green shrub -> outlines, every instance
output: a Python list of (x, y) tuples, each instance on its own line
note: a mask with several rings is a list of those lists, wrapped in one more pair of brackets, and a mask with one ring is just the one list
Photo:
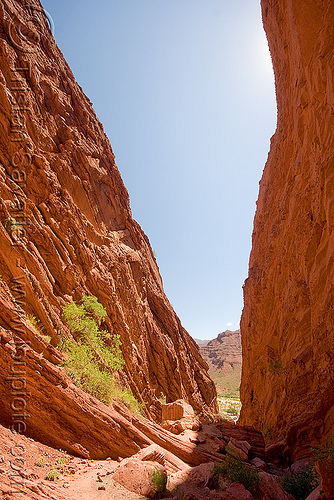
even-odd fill
[(65, 463), (66, 462), (66, 458), (64, 457), (59, 457), (57, 460), (57, 468), (62, 468), (62, 467)]
[(235, 397), (233, 398), (227, 397), (226, 395), (218, 394), (217, 400), (219, 408), (219, 411), (225, 414), (234, 415), (239, 415), (241, 410), (241, 403), (240, 399)]
[(280, 478), (280, 482), (282, 486), (286, 492), (291, 494), (296, 500), (305, 500), (311, 492), (315, 489), (318, 484), (318, 481), (316, 472), (312, 466), (308, 466), (303, 472), (293, 473), (289, 475), (284, 475)]
[(15, 232), (19, 233), (24, 231), (23, 226), (21, 223), (17, 222), (15, 218), (11, 217), (9, 217), (5, 222), (5, 227), (11, 232)]
[(59, 475), (58, 471), (57, 471), (53, 469), (52, 469), (46, 474), (45, 478), (46, 480), (53, 481), (58, 478), (58, 474)]
[(44, 459), (40, 457), (35, 463), (36, 466), (40, 467), (44, 467), (45, 465), (45, 461)]
[[(91, 359), (95, 358), (99, 364), (105, 365), (105, 367), (114, 370), (122, 369), (124, 365), (120, 348), (121, 343), (119, 335), (110, 336), (109, 332), (99, 329), (101, 322), (107, 315), (106, 311), (102, 305), (98, 302), (96, 297), (90, 296), (84, 296), (82, 299), (82, 304), (67, 303), (63, 308), (64, 317), (71, 329), (77, 343), (86, 347), (87, 354)], [(74, 343), (63, 338), (65, 350), (70, 354)]]
[(157, 491), (157, 493), (162, 493), (165, 491), (167, 482), (167, 477), (166, 473), (157, 469), (156, 469), (152, 472), (151, 479), (151, 480), (155, 487)]
[(282, 373), (284, 370), (284, 369), (281, 362), (275, 360), (271, 360), (269, 363), (269, 370), (271, 373), (278, 374), (278, 375)]
[(241, 458), (227, 455), (224, 462), (215, 465), (212, 472), (213, 484), (218, 485), (219, 481), (219, 477), (222, 476), (227, 483), (237, 482), (242, 484), (250, 491), (256, 491), (258, 485), (260, 481), (259, 475), (258, 471), (253, 468), (242, 460)]
[(34, 316), (31, 314), (27, 314), (26, 319), (26, 321), (32, 329), (36, 330), (39, 334), (38, 325), (38, 321), (35, 316)]
[(263, 426), (262, 433), (264, 437), (268, 437), (270, 439), (272, 438), (272, 434), (271, 429), (268, 425), (264, 423)]
[(229, 387), (223, 394), (218, 394), (218, 396), (226, 398), (233, 399), (237, 401), (240, 401), (240, 387), (238, 386), (234, 388)]
[(332, 438), (329, 439), (327, 443), (318, 447), (314, 448), (312, 448), (312, 452), (313, 452), (315, 460), (323, 460), (330, 459), (334, 460), (334, 433), (332, 437)]
[(110, 391), (112, 400), (117, 400), (122, 403), (133, 413), (139, 416), (144, 413), (144, 405), (137, 401), (129, 388), (123, 388), (113, 380)]
[(114, 398), (124, 403), (133, 413), (142, 414), (142, 408), (129, 389), (122, 388), (114, 379), (113, 372), (122, 368), (124, 364), (120, 347), (121, 343), (119, 335), (111, 336), (108, 332), (98, 328), (107, 315), (106, 311), (102, 305), (98, 302), (96, 297), (90, 296), (83, 296), (80, 305), (68, 302), (63, 308), (64, 317), (70, 328), (75, 340), (62, 336), (60, 346), (69, 356), (64, 364), (73, 381), (76, 385), (106, 404), (110, 404)]
[(26, 316), (26, 320), (30, 327), (36, 331), (40, 337), (41, 337), (48, 343), (52, 342), (51, 341), (51, 337), (47, 335), (43, 335), (40, 331), (38, 326), (39, 320), (35, 319), (37, 318), (31, 314), (29, 314)]
[(227, 413), (234, 416), (238, 415), (238, 410), (237, 412), (236, 408), (231, 405), (227, 408), (226, 413)]

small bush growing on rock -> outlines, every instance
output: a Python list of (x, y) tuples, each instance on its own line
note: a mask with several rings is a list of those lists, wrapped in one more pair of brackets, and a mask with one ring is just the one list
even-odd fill
[(57, 461), (57, 468), (62, 468), (63, 464), (64, 466), (66, 462), (66, 458), (64, 457), (59, 457)]
[(120, 348), (120, 340), (118, 334), (111, 338), (109, 333), (99, 329), (99, 326), (107, 314), (103, 306), (98, 302), (96, 297), (88, 296), (83, 296), (81, 306), (70, 302), (63, 307), (63, 314), (73, 333), (75, 340), (76, 341), (62, 337), (62, 348), (67, 352), (69, 356), (65, 364), (74, 380), (80, 386), (100, 398), (106, 399), (105, 389), (111, 382), (111, 372), (115, 370), (121, 369), (124, 365)]
[(151, 479), (151, 480), (157, 491), (157, 493), (164, 493), (164, 492), (166, 488), (167, 480), (167, 474), (157, 469), (156, 469), (152, 472)]
[(40, 467), (44, 467), (45, 465), (45, 460), (42, 458), (38, 458), (38, 459), (35, 463), (36, 466)]
[(242, 484), (250, 491), (256, 491), (258, 485), (260, 481), (259, 475), (258, 471), (243, 461), (240, 457), (230, 456), (226, 456), (224, 462), (215, 465), (212, 472), (212, 482), (213, 486), (214, 486), (219, 484), (219, 477), (221, 476), (229, 483), (237, 482)]
[(34, 316), (31, 314), (27, 314), (26, 319), (26, 320), (30, 327), (39, 333), (38, 325), (38, 321), (35, 316)]
[(324, 460), (329, 459), (334, 460), (334, 433), (332, 437), (332, 438), (328, 440), (329, 441), (325, 444), (315, 448), (311, 448), (314, 455), (315, 460)]
[(224, 415), (213, 413), (211, 410), (208, 409), (204, 410), (199, 414), (194, 413), (199, 419), (202, 424), (209, 424), (213, 423), (214, 424), (218, 424), (222, 423), (225, 419)]
[(317, 487), (318, 483), (317, 475), (315, 470), (312, 466), (308, 466), (303, 472), (288, 474), (283, 475), (280, 479), (280, 483), (286, 492), (291, 494), (296, 500), (305, 500), (312, 491)]
[(23, 226), (21, 223), (17, 222), (15, 218), (9, 217), (5, 222), (5, 227), (11, 232), (19, 232), (17, 233), (23, 232)]
[(235, 416), (239, 414), (238, 413), (236, 409), (236, 408), (231, 405), (227, 408), (226, 412), (231, 415)]
[(38, 326), (39, 320), (34, 316), (30, 314), (29, 313), (26, 317), (26, 320), (30, 327), (35, 330), (36, 333), (41, 337), (48, 343), (52, 342), (51, 341), (51, 337), (47, 335), (43, 335), (40, 330)]
[(52, 469), (46, 474), (45, 478), (46, 480), (53, 481), (58, 478), (58, 474), (59, 475), (58, 471), (57, 471), (53, 469)]
[(264, 437), (268, 437), (270, 440), (272, 437), (272, 433), (270, 427), (266, 424), (264, 422), (263, 426), (262, 433)]
[(284, 370), (282, 363), (275, 360), (271, 360), (269, 364), (269, 371), (272, 373), (280, 375)]

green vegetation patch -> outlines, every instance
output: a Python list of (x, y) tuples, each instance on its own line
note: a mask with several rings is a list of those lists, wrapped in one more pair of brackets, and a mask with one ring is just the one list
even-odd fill
[(48, 343), (52, 342), (51, 341), (51, 337), (47, 335), (43, 335), (40, 331), (38, 325), (39, 321), (36, 317), (31, 314), (27, 314), (26, 319), (26, 321), (32, 329), (34, 329), (37, 334), (41, 337)]
[(68, 355), (67, 359), (64, 364), (73, 381), (76, 385), (106, 404), (110, 404), (115, 398), (123, 402), (135, 413), (142, 413), (142, 408), (129, 390), (121, 388), (114, 378), (113, 373), (123, 368), (124, 364), (120, 347), (121, 343), (119, 335), (112, 335), (108, 332), (100, 329), (100, 325), (107, 315), (105, 308), (98, 301), (96, 297), (90, 296), (83, 296), (81, 304), (67, 303), (63, 308), (63, 315), (72, 332), (73, 339), (62, 335), (60, 346)]
[(309, 495), (317, 486), (319, 482), (314, 467), (310, 466), (302, 472), (295, 473), (283, 475), (280, 479), (280, 483), (286, 492), (291, 494), (296, 500), (305, 500)]
[(57, 468), (60, 469), (65, 465), (66, 461), (66, 459), (64, 455), (63, 457), (59, 457), (57, 460)]
[(19, 233), (24, 231), (23, 225), (21, 223), (17, 222), (15, 218), (11, 217), (9, 217), (5, 222), (5, 226), (8, 230), (10, 232), (15, 232)]
[(326, 444), (319, 446), (315, 448), (311, 448), (314, 455), (315, 460), (325, 460), (329, 459), (334, 460), (334, 433), (332, 437), (333, 438), (330, 438)]
[(45, 479), (49, 481), (53, 481), (58, 478), (59, 474), (57, 470), (52, 469), (46, 474)]
[(217, 391), (222, 397), (233, 398), (239, 399), (240, 386), (241, 380), (241, 368), (231, 373), (224, 373), (220, 370), (212, 367), (210, 367), (209, 371), (209, 375), (212, 379), (217, 387)]
[(212, 472), (213, 485), (218, 487), (219, 481), (220, 476), (228, 483), (238, 482), (244, 485), (246, 489), (253, 492), (256, 491), (260, 481), (260, 479), (258, 471), (243, 461), (240, 457), (232, 456), (227, 455), (224, 462), (215, 465)]
[(229, 415), (233, 416), (237, 416), (240, 414), (241, 408), (241, 402), (239, 398), (229, 398), (225, 397), (220, 394), (219, 394), (217, 398), (217, 400), (220, 412), (229, 414)]
[(151, 480), (156, 489), (157, 493), (164, 493), (166, 488), (167, 481), (167, 477), (166, 473), (157, 469), (156, 469), (152, 472), (151, 479)]

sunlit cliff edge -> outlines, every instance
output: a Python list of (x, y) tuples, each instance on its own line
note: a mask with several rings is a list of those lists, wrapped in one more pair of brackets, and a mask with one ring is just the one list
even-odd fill
[[(121, 337), (125, 368), (120, 374), (121, 381), (146, 408), (146, 415), (155, 421), (161, 420), (161, 400), (168, 402), (182, 398), (190, 403), (197, 412), (217, 411), (216, 392), (196, 344), (184, 329), (164, 293), (160, 273), (147, 237), (131, 216), (129, 198), (115, 163), (112, 148), (102, 126), (55, 43), (40, 3), (34, 0), (28, 5), (18, 1), (0, 4), (0, 55), (1, 61), (0, 84), (0, 247), (1, 269), (0, 292), (0, 372), (9, 376), (0, 382), (0, 421), (9, 426), (13, 417), (12, 399), (15, 392), (13, 360), (16, 356), (18, 374), (24, 374), (26, 387), (27, 434), (50, 445), (93, 456), (124, 455), (136, 452), (145, 438), (132, 429), (122, 445), (115, 440), (110, 444), (111, 435), (103, 435), (103, 418), (98, 403), (64, 379), (63, 358), (57, 347), (61, 334), (69, 330), (61, 314), (64, 302), (79, 301), (84, 294), (95, 296), (107, 311), (106, 328)], [(26, 322), (26, 315), (33, 315), (39, 323), (43, 335), (51, 337), (50, 345)], [(115, 413), (114, 432), (119, 435), (122, 417)], [(88, 406), (93, 408), (90, 412), (90, 433), (82, 432), (87, 424)]]
[(269, 44), (275, 73), (278, 114), (277, 130), (272, 138), (270, 151), (261, 182), (254, 225), (253, 242), (248, 275), (244, 288), (244, 308), (241, 325), (243, 357), (243, 366), (241, 390), (242, 408), (241, 423), (255, 426), (264, 433), (267, 448), (280, 453), (286, 460), (310, 453), (310, 447), (325, 441), (334, 432), (334, 305), (334, 107), (334, 55), (333, 51), (334, 29), (334, 9), (332, 0), (322, 2), (285, 0), (262, 0), (263, 21)]
[[(279, 490), (279, 498), (290, 498), (286, 495), (263, 459), (286, 466), (300, 458), (310, 457), (311, 447), (327, 442), (334, 429), (333, 352), (334, 182), (333, 129), (334, 122), (333, 61), (334, 10), (331, 1), (262, 0), (262, 11), (275, 71), (278, 112), (278, 123), (261, 183), (254, 229), (249, 275), (244, 288), (245, 305), (241, 325), (243, 360), (241, 395), (243, 406), (239, 425), (230, 422), (213, 425), (197, 421), (188, 401), (199, 416), (212, 417), (217, 411), (216, 390), (195, 342), (187, 334), (165, 295), (158, 267), (146, 235), (132, 218), (128, 195), (116, 166), (112, 149), (87, 97), (83, 93), (55, 43), (39, 1), (12, 0), (0, 2), (0, 371), (0, 423), (21, 433), (47, 445), (87, 459), (119, 459), (154, 449), (153, 457), (161, 459), (162, 448), (169, 471), (181, 472), (206, 463), (208, 478), (214, 462), (223, 462), (234, 447), (244, 451), (244, 461), (260, 459), (262, 484), (270, 480), (268, 491)], [(145, 409), (146, 419), (133, 414), (119, 402), (107, 406), (76, 386), (64, 370), (64, 353), (58, 348), (61, 335), (70, 333), (61, 309), (67, 302), (79, 302), (84, 294), (95, 296), (108, 312), (105, 327), (109, 333), (120, 335), (125, 366), (117, 378), (130, 389)], [(30, 315), (38, 320), (41, 336), (27, 319)], [(162, 411), (171, 413), (162, 427)], [(168, 408), (162, 403), (183, 400)], [(267, 490), (259, 498), (274, 498)], [(182, 424), (188, 425), (192, 423), (182, 436)], [(9, 441), (7, 429), (3, 439)]]

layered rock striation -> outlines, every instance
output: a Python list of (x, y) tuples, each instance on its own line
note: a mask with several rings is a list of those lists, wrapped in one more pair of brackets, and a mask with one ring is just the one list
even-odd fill
[[(161, 410), (160, 396), (168, 402), (183, 398), (197, 410), (217, 411), (216, 392), (196, 344), (184, 329), (164, 293), (161, 277), (147, 237), (131, 216), (129, 198), (116, 165), (110, 143), (88, 100), (75, 80), (52, 36), (47, 19), (39, 1), (32, 0), (29, 4), (17, 0), (0, 2), (0, 258), (1, 264), (0, 295), (0, 324), (1, 332), (0, 357), (2, 377), (0, 384), (0, 421), (6, 425), (10, 424), (13, 412), (10, 401), (11, 379), (15, 370), (25, 373), (28, 404), (35, 409), (27, 425), (27, 432), (52, 444), (59, 443), (59, 427), (50, 425), (46, 434), (41, 431), (43, 422), (52, 413), (57, 421), (63, 419), (69, 442), (79, 443), (77, 421), (86, 421), (87, 409), (74, 389), (69, 389), (56, 367), (64, 361), (56, 348), (62, 333), (68, 332), (62, 316), (62, 306), (69, 301), (77, 301), (85, 294), (96, 296), (109, 313), (104, 326), (111, 334), (120, 334), (125, 367), (120, 376), (121, 380), (145, 406), (151, 418), (159, 421)], [(26, 314), (35, 316), (42, 334), (52, 337), (49, 347), (26, 321)], [(139, 447), (128, 442), (128, 453), (135, 452)], [(65, 408), (72, 408), (68, 415)]]
[(261, 182), (254, 225), (253, 242), (248, 275), (244, 288), (245, 303), (241, 325), (243, 356), (241, 393), (242, 402), (241, 423), (252, 425), (264, 432), (268, 447), (281, 452), (283, 456), (308, 454), (310, 447), (326, 440), (334, 431), (334, 337), (333, 333), (334, 315), (334, 114), (334, 10), (332, 1), (262, 0), (263, 21), (271, 52), (275, 75), (278, 112), (277, 130), (272, 138), (270, 151)]

